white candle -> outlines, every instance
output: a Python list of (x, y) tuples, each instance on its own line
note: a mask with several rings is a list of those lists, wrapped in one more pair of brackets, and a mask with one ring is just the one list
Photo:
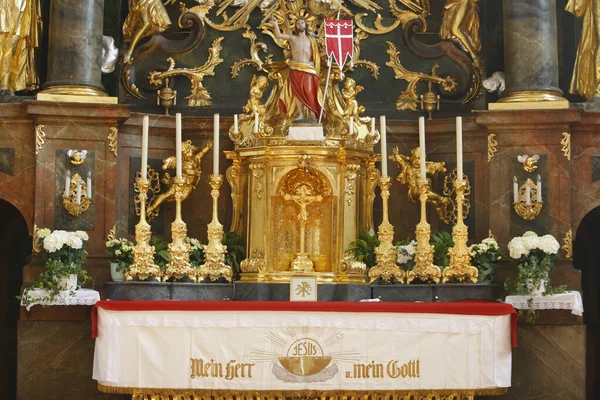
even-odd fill
[(64, 195), (65, 197), (69, 197), (70, 195), (70, 170), (67, 170), (67, 174), (65, 180), (65, 186)]
[(76, 204), (81, 204), (82, 189), (81, 185), (82, 187), (81, 183), (79, 183), (77, 184), (76, 197)]
[(182, 118), (181, 113), (176, 113), (176, 177), (180, 180), (182, 177)]
[(238, 129), (238, 114), (234, 114), (234, 133), (238, 133), (239, 132)]
[(254, 128), (253, 133), (258, 133), (259, 127), (259, 118), (258, 113), (255, 113), (255, 115)]
[(213, 159), (213, 175), (218, 176), (219, 174), (219, 153), (220, 155), (219, 148), (219, 130), (220, 120), (218, 112), (217, 114), (214, 114), (214, 140), (213, 138), (214, 145), (213, 150), (214, 148)]
[(457, 163), (457, 180), (463, 180), (463, 161), (462, 130), (462, 117), (458, 116), (456, 119), (456, 141)]
[(419, 117), (419, 136), (420, 158), (420, 167), (421, 179), (424, 180), (426, 179), (426, 158), (425, 153), (426, 155), (425, 146), (425, 121), (424, 117)]
[(386, 118), (383, 114), (380, 119), (381, 150), (382, 166), (381, 164), (382, 170), (382, 175), (385, 179), (388, 175), (387, 166), (387, 154), (386, 131)]
[(87, 197), (91, 199), (92, 197), (92, 185), (91, 176), (91, 172), (88, 172), (86, 185), (87, 187)]
[(371, 132), (370, 132), (373, 137), (375, 134), (375, 119), (373, 116), (371, 119)]
[(518, 203), (519, 201), (519, 190), (517, 178), (518, 177), (514, 176), (513, 181), (513, 201), (514, 203)]
[(538, 175), (537, 178), (537, 196), (536, 201), (538, 202), (542, 202), (542, 183), (540, 175)]
[(143, 180), (147, 180), (147, 171), (148, 149), (148, 138), (149, 120), (149, 116), (145, 115), (143, 118), (142, 144), (142, 151), (141, 172), (141, 176)]
[(526, 188), (526, 205), (530, 205), (531, 203), (531, 189), (529, 185), (527, 185)]

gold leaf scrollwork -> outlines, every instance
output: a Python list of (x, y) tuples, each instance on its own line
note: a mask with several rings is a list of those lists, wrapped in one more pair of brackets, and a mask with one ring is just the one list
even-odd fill
[(497, 145), (498, 147), (498, 142), (495, 138), (496, 135), (494, 133), (490, 133), (487, 138), (488, 148), (488, 162), (490, 162), (493, 158), (495, 154), (498, 150)]
[(231, 195), (233, 207), (233, 216), (230, 229), (231, 232), (241, 232), (241, 219), (243, 203), (245, 181), (246, 177), (242, 174), (240, 165), (241, 161), (241, 157), (235, 152), (226, 152), (227, 159), (232, 159), (233, 163), (226, 171), (226, 177), (231, 189)]
[(262, 198), (263, 186), (260, 180), (264, 175), (264, 171), (265, 163), (259, 162), (257, 163), (251, 163), (250, 168), (252, 171), (252, 175), (254, 178), (253, 187), (255, 188), (253, 189), (257, 203), (257, 205), (260, 204), (261, 198)]
[(571, 134), (568, 132), (563, 132), (562, 135), (563, 139), (559, 142), (562, 146), (561, 151), (562, 151), (564, 156), (570, 161), (571, 161)]
[(34, 223), (32, 239), (32, 248), (33, 252), (38, 253), (40, 253), (42, 249), (42, 245), (39, 240), (39, 230), (38, 226)]
[(108, 241), (117, 239), (116, 238), (116, 225), (113, 225), (113, 226), (106, 237), (107, 242)]
[[(259, 58), (261, 57), (257, 54), (261, 51), (266, 52), (267, 48), (266, 44), (262, 42), (256, 42), (257, 35), (249, 28), (248, 26), (246, 30), (242, 35), (242, 36), (250, 41), (250, 53), (251, 57), (249, 58), (242, 59), (234, 63), (231, 68), (231, 74), (232, 78), (236, 78), (242, 68), (246, 66), (254, 65), (258, 71), (264, 71), (263, 64), (265, 63)], [(270, 55), (267, 61), (270, 62)]]
[(37, 155), (42, 148), (45, 143), (45, 140), (46, 136), (43, 130), (44, 130), (44, 125), (38, 125), (35, 127), (36, 141), (36, 147), (35, 154)]
[(393, 42), (387, 41), (388, 47), (387, 53), (391, 59), (385, 64), (394, 70), (395, 74), (395, 79), (401, 79), (408, 82), (408, 86), (401, 94), (396, 103), (396, 110), (409, 110), (416, 111), (419, 100), (417, 93), (417, 85), (422, 81), (430, 81), (442, 86), (446, 92), (452, 92), (456, 90), (457, 86), (457, 80), (453, 77), (449, 76), (445, 77), (441, 77), (436, 73), (438, 66), (437, 64), (433, 66), (431, 75), (419, 72), (408, 71), (400, 62), (400, 54)]
[[(148, 197), (147, 203), (152, 204), (154, 200), (161, 190), (161, 186), (159, 173), (148, 166), (147, 178), (149, 186), (147, 191), (151, 193)], [(140, 216), (140, 212), (141, 200), (139, 195), (135, 195), (134, 198), (134, 202), (135, 212), (137, 216)], [(147, 218), (151, 219), (159, 214), (159, 209), (156, 207), (154, 211), (147, 214)], [(137, 171), (134, 182), (141, 180), (141, 171)], [(138, 188), (138, 185), (134, 183), (134, 191), (139, 194)]]
[(356, 192), (355, 183), (355, 179), (360, 169), (360, 164), (350, 164), (346, 165), (345, 178), (346, 181), (345, 190), (346, 201), (348, 206), (352, 206), (353, 197)]
[(564, 257), (570, 260), (573, 256), (572, 232), (572, 231), (571, 227), (564, 236), (563, 241), (563, 246), (561, 247), (564, 252)]
[[(378, 13), (374, 23), (374, 29), (366, 26), (363, 21), (363, 18), (369, 14), (366, 13), (360, 13), (355, 16), (356, 25), (361, 29), (371, 34), (385, 34), (390, 32), (397, 28), (397, 27), (415, 19), (421, 19), (423, 26), (423, 31), (426, 31), (426, 18), (430, 13), (430, 8), (429, 1), (422, 1), (400, 0), (398, 1), (410, 9), (409, 10), (403, 9), (399, 7), (396, 1), (389, 1), (390, 11), (396, 19), (391, 25), (385, 27), (382, 23), (382, 16)], [(379, 5), (377, 9), (381, 9)]]
[(109, 133), (107, 137), (108, 142), (110, 150), (114, 153), (115, 156), (117, 156), (118, 148), (118, 128), (116, 127), (109, 127)]
[[(441, 218), (444, 223), (455, 225), (457, 222), (457, 204), (455, 198), (455, 188), (453, 184), (457, 179), (457, 170), (453, 169), (449, 174), (444, 177), (444, 182), (443, 193), (450, 201), (446, 210), (446, 214), (445, 218)], [(462, 193), (465, 197), (463, 201), (463, 219), (467, 218), (470, 211), (470, 200), (466, 197), (471, 194), (471, 188), (469, 178), (465, 173), (464, 175), (465, 185)]]
[(148, 75), (148, 79), (151, 84), (155, 86), (163, 85), (164, 79), (174, 76), (180, 75), (189, 79), (191, 83), (191, 94), (187, 98), (189, 107), (207, 107), (212, 105), (212, 99), (206, 88), (201, 84), (205, 76), (214, 76), (214, 68), (224, 61), (220, 56), (220, 52), (222, 49), (221, 42), (224, 38), (220, 37), (214, 40), (210, 49), (208, 58), (204, 65), (192, 68), (175, 68), (175, 60), (170, 57), (166, 60), (170, 63), (169, 69), (163, 72), (157, 71), (150, 71)]

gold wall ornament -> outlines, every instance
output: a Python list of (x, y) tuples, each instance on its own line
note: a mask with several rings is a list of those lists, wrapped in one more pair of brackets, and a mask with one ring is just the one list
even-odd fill
[[(412, 150), (410, 157), (403, 155), (399, 153), (398, 147), (394, 147), (390, 159), (395, 161), (397, 165), (401, 170), (397, 178), (400, 183), (408, 185), (408, 198), (414, 202), (420, 200), (421, 196), (420, 190), (418, 184), (420, 180), (420, 155), (418, 147)], [(448, 205), (452, 203), (451, 197), (443, 196), (434, 192), (430, 189), (431, 185), (431, 179), (427, 178), (428, 182), (427, 189), (428, 187), (427, 200), (436, 210), (440, 219), (445, 223), (449, 223), (448, 214)], [(426, 161), (426, 173), (430, 176), (439, 172), (446, 173), (445, 162), (440, 162)]]
[(523, 164), (523, 169), (528, 172), (533, 172), (539, 167), (535, 164), (539, 161), (540, 157), (540, 156), (536, 154), (530, 156), (526, 154), (525, 155), (521, 155), (517, 156), (518, 163), (519, 162)]
[(163, 32), (172, 24), (165, 7), (170, 4), (174, 4), (176, 0), (165, 0), (164, 5), (162, 0), (129, 0), (129, 12), (124, 22), (122, 29), (124, 42), (130, 43), (126, 53), (124, 55), (124, 64), (130, 64), (132, 60), (131, 57), (138, 42), (142, 39), (149, 36)]
[[(147, 166), (147, 178), (149, 185), (147, 193), (147, 204), (151, 204), (156, 198), (160, 194), (161, 188), (160, 176), (159, 173), (149, 166)], [(139, 194), (134, 196), (134, 207), (136, 216), (140, 216), (141, 206), (141, 198)], [(146, 219), (151, 220), (158, 215), (159, 209), (157, 208), (150, 212), (146, 211)], [(137, 184), (134, 182), (133, 186), (136, 193), (140, 193), (137, 189)], [(136, 172), (136, 181), (138, 177), (141, 178), (141, 171)]]
[[(204, 148), (199, 149), (189, 140), (182, 143), (182, 177), (183, 181), (181, 201), (185, 201), (196, 188), (200, 179), (202, 174), (201, 163), (203, 157), (212, 147), (212, 141), (208, 141)], [(177, 197), (178, 193), (170, 174), (166, 172), (161, 180), (168, 185), (167, 189), (153, 199), (147, 209), (147, 216), (150, 219), (157, 215), (160, 207), (163, 203), (175, 201)], [(163, 170), (175, 169), (176, 165), (176, 156), (171, 156), (163, 160)]]
[(135, 228), (135, 237), (136, 243), (132, 251), (133, 255), (133, 262), (128, 268), (125, 273), (126, 280), (131, 280), (137, 277), (141, 282), (149, 278), (153, 278), (158, 281), (162, 280), (160, 268), (154, 262), (154, 255), (155, 247), (150, 245), (151, 234), (151, 228), (146, 219), (146, 209), (147, 193), (150, 187), (150, 180), (141, 178), (141, 174), (138, 170), (136, 176), (135, 191), (139, 192), (140, 208), (140, 219)]
[(208, 279), (215, 281), (222, 278), (231, 283), (233, 276), (233, 272), (231, 266), (227, 265), (225, 261), (225, 256), (227, 248), (222, 242), (224, 233), (222, 224), (218, 221), (218, 204), (219, 190), (223, 182), (223, 175), (210, 175), (211, 196), (213, 200), (213, 205), (212, 220), (208, 225), (207, 233), (208, 239), (208, 245), (202, 245), (205, 256), (205, 263), (200, 266), (197, 274), (199, 282)]
[(416, 111), (419, 100), (417, 93), (417, 86), (422, 81), (432, 82), (442, 86), (445, 91), (450, 93), (455, 91), (458, 85), (456, 79), (450, 76), (444, 77), (437, 76), (437, 68), (440, 68), (437, 64), (433, 66), (431, 75), (419, 72), (408, 71), (401, 63), (400, 58), (400, 54), (393, 42), (387, 41), (388, 47), (387, 53), (390, 58), (386, 65), (392, 68), (395, 73), (395, 79), (401, 79), (407, 81), (408, 85), (405, 91), (403, 91), (396, 103), (396, 110), (409, 110)]
[(465, 49), (472, 59), (475, 66), (479, 65), (479, 59), (477, 54), (481, 49), (481, 43), (479, 37), (479, 25), (478, 0), (447, 0), (445, 4), (441, 24), (439, 35), (441, 39), (453, 41), (458, 41), (460, 44), (460, 48)]
[(241, 218), (243, 211), (243, 205), (244, 190), (246, 182), (246, 174), (243, 174), (240, 167), (241, 159), (237, 153), (233, 151), (225, 151), (226, 158), (232, 160), (232, 165), (226, 170), (226, 178), (231, 188), (231, 194), (233, 209), (232, 221), (230, 228), (230, 232), (234, 232), (241, 234), (242, 229), (241, 222)]
[(389, 189), (391, 185), (391, 177), (380, 177), (379, 184), (383, 205), (383, 219), (378, 229), (378, 239), (381, 243), (374, 250), (376, 258), (376, 265), (370, 268), (368, 272), (369, 283), (381, 278), (381, 282), (390, 283), (395, 279), (400, 283), (404, 283), (405, 277), (405, 272), (396, 264), (397, 256), (397, 251), (392, 242), (393, 241), (394, 231), (393, 227), (389, 221), (388, 212)]
[(0, 34), (2, 39), (0, 43), (0, 90), (8, 90), (14, 93), (23, 90), (31, 91), (39, 88), (39, 78), (37, 68), (39, 61), (36, 54), (40, 44), (43, 26), (40, 0), (22, 0), (18, 2), (3, 1), (0, 17)]
[[(456, 224), (458, 220), (458, 201), (453, 201), (452, 197), (456, 194), (458, 200), (458, 194), (456, 190), (457, 171), (455, 167), (449, 174), (444, 177), (443, 193), (450, 201), (446, 210), (446, 217), (443, 221), (448, 224)], [(463, 219), (467, 218), (470, 211), (470, 200), (464, 197), (471, 195), (471, 188), (470, 181), (467, 175), (464, 173), (464, 187), (462, 187), (462, 196), (461, 198)]]
[(564, 252), (564, 257), (570, 260), (573, 256), (573, 252), (572, 233), (572, 228), (570, 228), (565, 235), (563, 239), (563, 246), (561, 247)]
[(490, 133), (487, 138), (488, 148), (488, 163), (492, 160), (498, 150), (498, 142), (495, 138), (497, 134), (491, 133)]
[(63, 205), (66, 211), (71, 215), (77, 217), (87, 211), (92, 203), (92, 199), (87, 196), (87, 183), (81, 178), (79, 174), (76, 173), (70, 177), (70, 185), (67, 196), (62, 195)]
[(69, 149), (67, 152), (67, 157), (71, 158), (70, 159), (70, 163), (77, 166), (82, 164), (86, 161), (88, 151), (86, 150), (81, 150)]
[(34, 223), (33, 229), (32, 242), (32, 251), (36, 253), (40, 253), (43, 247), (42, 243), (40, 243), (39, 238), (39, 233), (40, 229), (38, 228), (37, 224)]
[(256, 200), (258, 206), (261, 201), (262, 197), (263, 189), (264, 191), (261, 181), (264, 176), (265, 163), (261, 162), (252, 163), (248, 166), (252, 172), (253, 180), (253, 190)]
[(109, 132), (107, 138), (109, 147), (112, 153), (116, 156), (118, 155), (118, 127), (109, 127)]
[(106, 241), (116, 240), (116, 225), (113, 225), (113, 226), (110, 230), (107, 236), (106, 237)]
[(175, 192), (174, 194), (176, 206), (176, 215), (171, 227), (172, 242), (168, 246), (168, 251), (170, 255), (170, 259), (163, 275), (163, 282), (171, 278), (180, 279), (187, 277), (196, 283), (196, 271), (191, 265), (189, 260), (190, 244), (185, 241), (187, 234), (187, 226), (182, 218), (181, 211), (181, 204), (184, 198), (186, 192), (187, 182), (182, 178), (174, 177), (172, 186)]
[(441, 276), (441, 269), (433, 263), (434, 257), (434, 247), (430, 244), (431, 234), (430, 224), (427, 221), (426, 211), (429, 189), (429, 182), (426, 180), (418, 180), (417, 185), (420, 195), (421, 214), (420, 221), (416, 227), (416, 235), (417, 245), (415, 252), (414, 260), (415, 264), (412, 270), (406, 272), (406, 283), (411, 283), (414, 279), (418, 279), (424, 282), (432, 282), (439, 283)]
[(453, 228), (452, 234), (454, 246), (448, 250), (450, 261), (449, 265), (444, 268), (442, 272), (442, 283), (446, 283), (451, 279), (455, 279), (459, 281), (470, 280), (475, 284), (478, 279), (478, 269), (471, 264), (471, 259), (470, 250), (467, 245), (468, 237), (468, 227), (464, 224), (463, 207), (466, 191), (470, 189), (466, 180), (455, 179), (454, 184), (454, 189), (456, 194), (457, 212), (457, 217), (456, 222)]
[(381, 176), (381, 172), (375, 165), (376, 161), (380, 161), (379, 155), (373, 154), (369, 159), (367, 163), (367, 177), (366, 204), (367, 204), (364, 222), (364, 225), (367, 231), (375, 231), (374, 221), (373, 214), (373, 208), (374, 202), (376, 195), (376, 188), (379, 182)]
[[(169, 86), (169, 78), (165, 78), (164, 81), (165, 81), (164, 85), (161, 89), (157, 90), (157, 105), (162, 106), (165, 110), (165, 115), (169, 115), (169, 109), (176, 105), (177, 91), (173, 89)], [(169, 70), (172, 70), (174, 66), (174, 63), (171, 63)]]
[[(534, 220), (540, 213), (543, 205), (543, 201), (537, 201), (538, 195), (538, 189), (536, 183), (532, 179), (528, 178), (520, 187), (518, 193), (518, 202), (514, 202), (513, 206), (517, 214), (525, 220)], [(529, 189), (529, 205), (527, 199), (527, 192)]]
[(563, 139), (559, 142), (562, 146), (561, 151), (562, 151), (564, 156), (570, 161), (571, 161), (571, 134), (568, 132), (563, 132), (562, 135)]
[(346, 199), (348, 206), (352, 205), (353, 198), (356, 192), (355, 181), (357, 175), (360, 170), (360, 164), (346, 164), (345, 179), (345, 191)]
[(428, 120), (432, 120), (432, 114), (434, 110), (439, 110), (440, 104), (440, 96), (435, 94), (432, 89), (432, 81), (430, 80), (426, 83), (428, 83), (428, 91), (424, 94), (420, 95), (420, 102), (422, 110), (428, 113)]
[(170, 64), (169, 69), (163, 72), (159, 71), (149, 71), (148, 78), (149, 83), (155, 86), (162, 85), (167, 78), (180, 75), (189, 79), (191, 83), (191, 94), (184, 98), (188, 99), (188, 107), (208, 107), (212, 105), (212, 99), (206, 88), (202, 84), (205, 76), (214, 76), (214, 68), (224, 61), (220, 56), (220, 51), (222, 50), (221, 41), (225, 38), (219, 37), (213, 41), (211, 48), (209, 48), (209, 55), (207, 60), (204, 65), (192, 68), (175, 68), (175, 60), (170, 56), (167, 60)]
[(35, 127), (36, 143), (36, 148), (35, 153), (36, 155), (40, 152), (44, 145), (46, 136), (44, 132), (44, 125), (36, 125)]

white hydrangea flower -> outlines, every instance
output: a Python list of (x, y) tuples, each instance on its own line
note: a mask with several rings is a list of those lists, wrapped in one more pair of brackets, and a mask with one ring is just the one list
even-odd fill
[(66, 241), (66, 245), (73, 249), (81, 249), (83, 245), (83, 242), (81, 238), (74, 234), (73, 235), (69, 235), (69, 236)]
[(39, 239), (43, 239), (51, 233), (50, 229), (46, 228), (45, 228), (38, 230), (38, 237)]
[(115, 250), (115, 254), (116, 256), (120, 256), (122, 254), (121, 250), (117, 250), (119, 249)]
[(523, 237), (537, 237), (537, 234), (535, 232), (531, 231), (529, 231), (525, 232), (522, 236)]
[(59, 241), (56, 235), (51, 234), (47, 236), (46, 236), (43, 241), (43, 246), (46, 251), (50, 253), (51, 253), (55, 252), (61, 248), (62, 248), (62, 243), (60, 243), (60, 248), (59, 245)]
[(81, 231), (79, 230), (74, 232), (75, 235), (82, 240), (85, 241), (89, 240), (89, 238), (88, 234), (84, 231)]
[(496, 249), (499, 247), (497, 241), (493, 238), (487, 238), (482, 240), (482, 244), (484, 244), (488, 246), (489, 248)]

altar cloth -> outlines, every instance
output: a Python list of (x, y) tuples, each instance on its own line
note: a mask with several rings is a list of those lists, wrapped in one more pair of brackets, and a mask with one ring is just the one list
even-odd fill
[(165, 390), (256, 391), (356, 391), (361, 392), (419, 390), (457, 390), (484, 391), (510, 387), (512, 347), (516, 345), (515, 332), (517, 317), (512, 305), (492, 302), (420, 303), (296, 303), (284, 302), (100, 301), (93, 310), (93, 334), (96, 338), (93, 377), (104, 392), (133, 393), (137, 390)]

